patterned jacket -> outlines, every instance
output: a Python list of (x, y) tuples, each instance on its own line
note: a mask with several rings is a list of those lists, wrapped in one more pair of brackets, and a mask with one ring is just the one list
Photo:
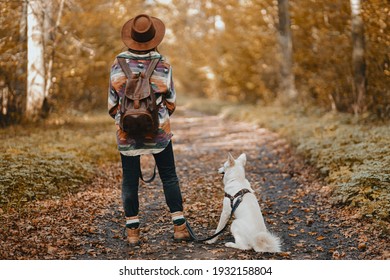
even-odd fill
[(120, 115), (120, 107), (121, 101), (125, 88), (127, 79), (116, 58), (111, 68), (110, 79), (108, 94), (108, 111), (111, 117), (115, 119), (117, 130), (116, 134), (118, 149), (123, 155), (134, 156), (145, 154), (159, 153), (168, 145), (173, 135), (170, 128), (169, 116), (174, 112), (176, 96), (172, 76), (172, 70), (170, 65), (161, 54), (155, 51), (150, 52), (147, 54), (137, 54), (127, 51), (116, 56), (125, 58), (133, 72), (138, 72), (145, 71), (152, 58), (160, 57), (160, 60), (153, 73), (150, 79), (151, 85), (153, 90), (156, 95), (156, 103), (161, 104), (159, 108), (159, 127), (158, 134), (152, 138), (147, 138), (140, 142), (137, 142), (120, 129), (119, 125)]

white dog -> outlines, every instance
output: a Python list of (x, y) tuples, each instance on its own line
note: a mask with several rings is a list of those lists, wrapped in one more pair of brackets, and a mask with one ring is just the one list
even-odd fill
[[(242, 201), (234, 213), (234, 219), (231, 225), (231, 231), (235, 241), (226, 243), (225, 246), (245, 250), (253, 249), (257, 252), (280, 252), (280, 242), (279, 238), (273, 235), (267, 230), (261, 211), (260, 207), (248, 180), (245, 177), (245, 171), (244, 167), (246, 163), (246, 155), (242, 153), (236, 161), (229, 152), (228, 159), (218, 171), (219, 173), (224, 174), (223, 182), (224, 184), (225, 197), (223, 201), (223, 209), (216, 232), (219, 232), (227, 223), (231, 213), (232, 206), (241, 195)], [(211, 244), (217, 240), (217, 236), (206, 243)]]

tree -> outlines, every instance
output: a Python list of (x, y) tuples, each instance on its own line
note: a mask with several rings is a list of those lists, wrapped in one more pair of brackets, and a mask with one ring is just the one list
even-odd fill
[(351, 32), (352, 30), (352, 45), (353, 49), (352, 53), (353, 87), (353, 98), (354, 96), (353, 110), (356, 115), (364, 111), (365, 111), (366, 81), (366, 76), (365, 71), (366, 67), (365, 58), (364, 30), (363, 22), (361, 16), (361, 5), (360, 0), (350, 0), (352, 21)]
[(291, 99), (296, 98), (297, 94), (295, 86), (295, 80), (293, 71), (292, 67), (293, 63), (293, 52), (291, 30), (291, 26), (289, 12), (289, 4), (288, 0), (278, 0), (278, 7), (279, 29), (279, 38), (282, 56), (281, 59), (281, 88), (286, 98)]
[(36, 119), (40, 114), (45, 98), (45, 74), (44, 53), (43, 30), (43, 4), (41, 0), (36, 0), (27, 2), (27, 78), (27, 89), (26, 106), (25, 117), (29, 119)]
[(55, 51), (57, 46), (58, 40), (57, 32), (60, 25), (62, 15), (63, 11), (64, 5), (65, 0), (61, 0), (59, 6), (58, 13), (54, 27), (51, 32), (46, 34), (50, 34), (53, 39), (53, 43), (51, 52), (47, 66), (47, 70), (45, 90), (45, 95), (44, 93), (45, 98), (48, 98), (52, 84), (52, 72), (54, 59)]
[(24, 111), (25, 103), (24, 101), (25, 97), (26, 63), (26, 45), (27, 7), (26, 2), (21, 3), (13, 1), (3, 2), (0, 1), (0, 8), (1, 12), (0, 21), (0, 127), (19, 122)]

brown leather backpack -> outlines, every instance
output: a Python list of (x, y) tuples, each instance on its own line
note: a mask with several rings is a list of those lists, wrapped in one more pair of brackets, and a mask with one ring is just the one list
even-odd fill
[(150, 61), (150, 63), (144, 72), (133, 73), (127, 63), (125, 58), (118, 58), (118, 63), (127, 77), (127, 81), (125, 91), (121, 101), (120, 112), (121, 115), (119, 124), (121, 129), (134, 139), (141, 139), (151, 135), (157, 134), (159, 124), (158, 111), (158, 107), (156, 103), (156, 97), (150, 85), (150, 78), (154, 70), (160, 59), (161, 58), (156, 58)]

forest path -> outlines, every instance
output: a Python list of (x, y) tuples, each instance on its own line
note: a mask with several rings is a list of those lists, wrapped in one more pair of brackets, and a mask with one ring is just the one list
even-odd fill
[[(95, 250), (79, 258), (150, 259), (337, 259), (351, 259), (364, 258), (362, 248), (367, 246), (367, 240), (356, 230), (342, 223), (347, 217), (337, 217), (327, 198), (328, 189), (316, 179), (316, 172), (304, 164), (302, 160), (292, 153), (287, 142), (274, 133), (251, 124), (228, 121), (218, 116), (208, 116), (182, 110), (175, 113), (172, 119), (172, 129), (175, 135), (173, 139), (177, 170), (181, 185), (186, 216), (197, 235), (204, 237), (212, 234), (216, 228), (221, 210), (224, 192), (221, 177), (217, 171), (227, 157), (229, 151), (236, 157), (245, 152), (247, 156), (246, 175), (252, 187), (256, 192), (269, 230), (281, 237), (283, 254), (257, 253), (253, 251), (242, 251), (224, 247), (224, 243), (233, 239), (228, 229), (219, 239), (216, 244), (208, 245), (201, 243), (176, 243), (172, 241), (173, 228), (163, 194), (159, 177), (151, 184), (140, 187), (140, 210), (142, 245), (135, 248), (125, 246), (119, 186), (119, 165), (110, 168), (115, 170), (117, 180), (115, 193), (116, 199), (107, 214), (99, 222), (98, 233), (90, 237), (92, 244), (96, 243), (106, 249), (110, 247), (109, 252)], [(150, 174), (152, 165), (147, 164), (149, 157), (144, 157), (143, 162), (145, 173)]]
[[(224, 242), (233, 240), (230, 231), (225, 231), (214, 245), (192, 242), (175, 243), (172, 238), (173, 228), (158, 175), (154, 182), (140, 187), (141, 246), (127, 247), (126, 242), (120, 189), (121, 173), (120, 163), (104, 166), (96, 180), (82, 191), (57, 200), (48, 200), (34, 203), (19, 220), (11, 216), (7, 218), (17, 220), (10, 229), (10, 236), (0, 246), (8, 252), (3, 258), (44, 259), (247, 259), (369, 259), (386, 258), (385, 241), (371, 236), (363, 222), (352, 217), (345, 211), (336, 209), (329, 204), (329, 189), (321, 182), (313, 169), (304, 164), (303, 160), (292, 152), (287, 142), (274, 133), (247, 123), (228, 121), (218, 116), (207, 116), (197, 113), (178, 110), (172, 118), (173, 143), (177, 169), (184, 201), (185, 214), (197, 235), (203, 237), (211, 235), (216, 228), (221, 210), (224, 192), (221, 177), (217, 172), (230, 151), (237, 158), (242, 152), (247, 154), (246, 175), (258, 198), (268, 229), (282, 239), (282, 253), (257, 253), (253, 251), (243, 251), (225, 247)], [(151, 172), (150, 156), (143, 156), (141, 161), (146, 178)]]

